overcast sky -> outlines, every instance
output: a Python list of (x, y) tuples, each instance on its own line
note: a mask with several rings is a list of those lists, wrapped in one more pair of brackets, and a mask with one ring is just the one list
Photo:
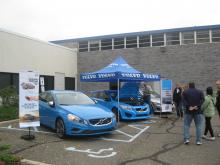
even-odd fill
[(0, 28), (19, 33), (32, 37), (47, 41), (55, 40), (76, 38), (112, 34), (165, 29), (172, 28), (220, 24), (220, 0), (140, 0), (0, 0)]

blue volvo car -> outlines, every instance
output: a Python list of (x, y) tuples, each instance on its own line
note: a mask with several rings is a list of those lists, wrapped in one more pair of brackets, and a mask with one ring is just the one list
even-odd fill
[(81, 92), (71, 91), (57, 91), (47, 91), (40, 94), (39, 108), (40, 110), (40, 123), (55, 130), (57, 134), (60, 138), (64, 138), (66, 134), (67, 135), (92, 135), (108, 133), (116, 129), (117, 125), (116, 119), (114, 113), (110, 112), (107, 108), (98, 104), (86, 95)]
[(142, 119), (146, 119), (151, 117), (150, 114), (150, 110), (149, 105), (144, 102), (141, 98), (137, 98), (136, 96), (132, 96), (131, 94), (119, 94), (119, 107), (118, 105), (117, 90), (104, 90), (100, 91), (92, 91), (91, 94), (92, 99), (94, 100), (101, 105), (102, 105), (108, 108), (115, 114), (117, 120), (118, 119), (131, 120)]

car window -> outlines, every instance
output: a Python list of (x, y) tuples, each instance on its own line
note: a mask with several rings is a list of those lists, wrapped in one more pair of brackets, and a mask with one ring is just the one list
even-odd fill
[(47, 102), (46, 99), (46, 97), (47, 93), (45, 91), (44, 93), (40, 93), (39, 98), (41, 101), (46, 102)]
[(110, 94), (111, 97), (114, 101), (116, 99), (117, 95), (117, 93), (113, 92), (111, 93)]
[(110, 97), (104, 92), (100, 92), (100, 99), (106, 100), (110, 100)]
[(96, 93), (92, 93), (92, 97), (97, 98), (99, 98), (100, 94), (99, 93), (101, 92), (94, 92)]
[(43, 92), (45, 93), (41, 93), (40, 96), (40, 100), (44, 102), (54, 101), (52, 94), (47, 92)]
[(54, 101), (53, 97), (51, 93), (47, 93), (46, 98), (46, 100), (47, 102)]

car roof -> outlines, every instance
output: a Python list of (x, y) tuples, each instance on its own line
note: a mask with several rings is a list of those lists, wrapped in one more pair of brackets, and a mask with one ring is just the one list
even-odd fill
[[(44, 91), (46, 92), (55, 93), (53, 94), (62, 93), (83, 93), (79, 91), (69, 90), (47, 90), (49, 91)], [(44, 93), (43, 91), (42, 93)]]
[(97, 90), (95, 91), (91, 91), (91, 93), (106, 92), (110, 92), (108, 93), (113, 92), (117, 92), (117, 90)]

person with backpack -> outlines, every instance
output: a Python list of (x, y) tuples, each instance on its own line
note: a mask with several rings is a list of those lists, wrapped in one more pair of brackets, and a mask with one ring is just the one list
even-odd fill
[[(208, 87), (206, 90), (206, 94), (204, 103), (203, 103), (201, 108), (203, 113), (205, 117), (205, 128), (204, 135), (201, 137), (208, 140), (215, 140), (215, 138), (212, 127), (211, 122), (212, 117), (215, 115), (215, 98), (213, 96), (213, 91), (212, 87)], [(208, 138), (207, 133), (210, 132), (211, 137), (209, 137)]]

